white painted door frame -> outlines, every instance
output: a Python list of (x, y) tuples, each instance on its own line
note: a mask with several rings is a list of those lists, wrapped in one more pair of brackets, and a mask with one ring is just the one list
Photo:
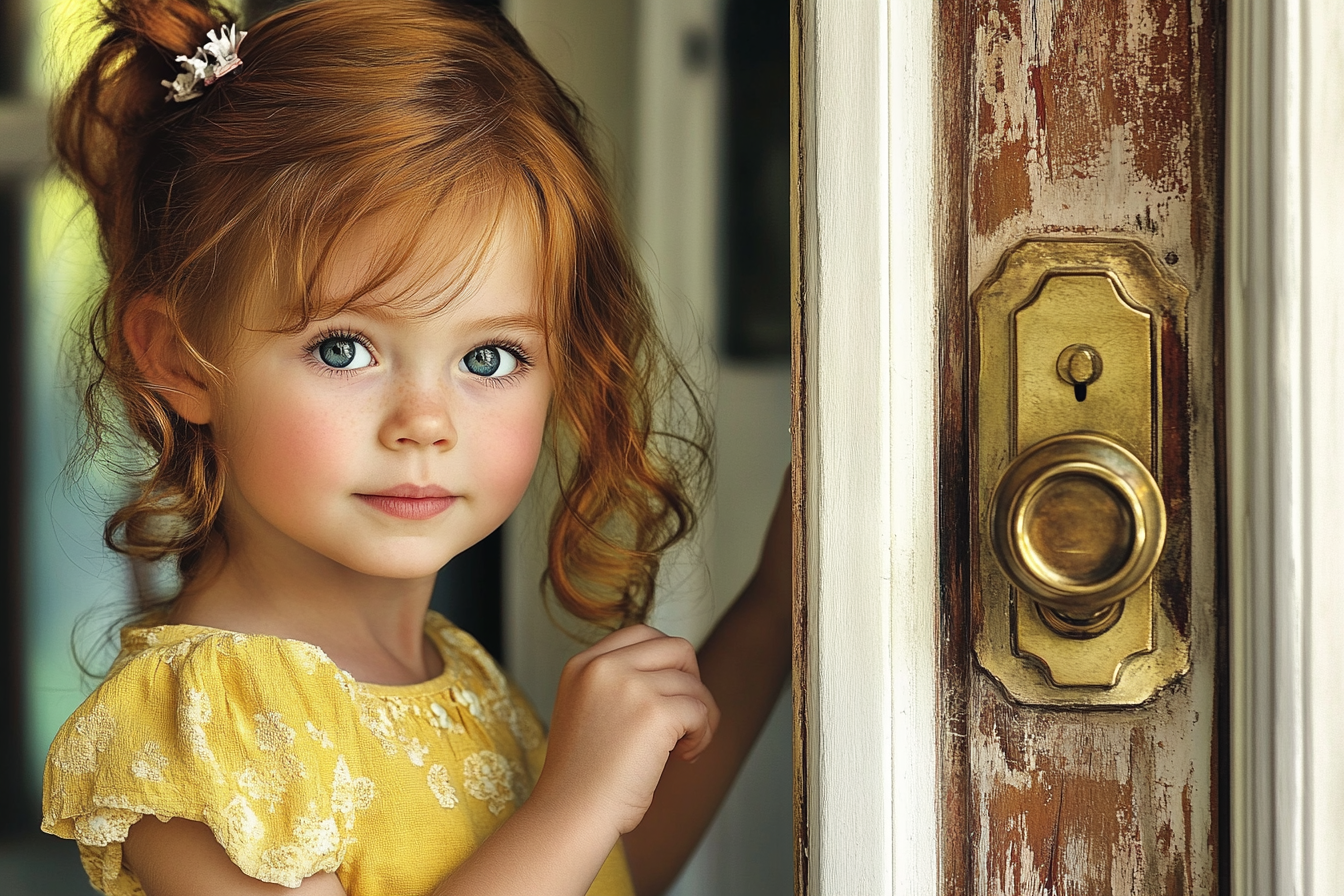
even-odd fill
[(803, 115), (802, 294), (805, 310), (805, 460), (808, 609), (808, 883), (812, 895), (935, 894), (938, 880), (937, 681), (937, 519), (934, 505), (938, 342), (935, 306), (934, 77), (934, 4), (803, 0), (799, 9)]
[(1344, 7), (1335, 0), (1233, 0), (1229, 5), (1226, 258), (1227, 513), (1230, 608), (1232, 877), (1235, 896), (1330, 896), (1339, 892), (1344, 875), (1344, 747), (1344, 592), (1339, 565), (1344, 539), (1344, 482), (1339, 445), (1344, 432), (1344, 305), (1339, 266), (1344, 257), (1344, 170), (1338, 157), (1344, 144)]
[[(940, 783), (937, 779), (937, 519), (934, 499), (937, 389), (935, 110), (935, 4), (799, 0), (803, 175), (802, 204), (806, 482), (808, 882), (812, 896), (938, 894)], [(1231, 812), (1232, 891), (1240, 896), (1328, 896), (1344, 878), (1344, 755), (1344, 593), (1336, 559), (1344, 550), (1344, 478), (1337, 444), (1344, 436), (1344, 298), (1338, 271), (1344, 252), (1344, 5), (1335, 0), (1229, 0), (1227, 109), (1226, 330), (1227, 569), (1230, 600), (1231, 768), (1224, 808)]]

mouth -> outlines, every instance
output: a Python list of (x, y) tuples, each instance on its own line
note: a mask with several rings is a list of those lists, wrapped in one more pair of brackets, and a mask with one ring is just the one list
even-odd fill
[(436, 485), (420, 486), (404, 484), (376, 493), (356, 493), (355, 497), (377, 510), (397, 518), (411, 520), (426, 520), (438, 515), (448, 509), (460, 497)]

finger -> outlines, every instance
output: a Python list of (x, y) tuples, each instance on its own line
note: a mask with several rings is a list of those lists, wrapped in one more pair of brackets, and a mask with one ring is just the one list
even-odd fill
[(710, 691), (698, 678), (677, 670), (667, 670), (660, 672), (646, 674), (645, 682), (654, 687), (664, 700), (672, 701), (671, 705), (681, 706), (680, 701), (690, 698), (703, 706), (703, 716), (695, 719), (707, 728), (701, 737), (694, 730), (688, 729), (681, 732), (675, 753), (682, 758), (689, 758), (685, 755), (688, 751), (697, 756), (708, 744), (719, 724), (721, 715), (717, 702)]
[(678, 669), (664, 669), (639, 673), (639, 681), (649, 688), (657, 697), (668, 698), (689, 696), (700, 699), (708, 705), (713, 704), (714, 699), (710, 691), (695, 674)]
[(699, 677), (698, 659), (693, 645), (683, 638), (663, 636), (634, 643), (612, 651), (611, 659), (628, 663), (631, 669), (644, 672), (668, 669), (676, 669)]
[(588, 648), (572, 657), (566, 664), (565, 673), (576, 673), (596, 659), (617, 650), (650, 640), (665, 637), (660, 631), (643, 624), (626, 627), (609, 634)]
[(611, 632), (582, 653), (597, 656), (647, 641), (667, 637), (662, 632), (650, 626), (643, 624), (636, 624)]
[(713, 739), (715, 727), (711, 720), (713, 712), (711, 705), (693, 696), (679, 696), (668, 699), (668, 710), (672, 712), (675, 725), (681, 733), (669, 752), (672, 756), (691, 761), (698, 757), (709, 745)]
[[(655, 712), (649, 719), (658, 719), (658, 726), (674, 735), (675, 741), (679, 742), (702, 727), (708, 727), (710, 733), (717, 729), (720, 718), (720, 711), (712, 694), (699, 678), (682, 670), (667, 669), (658, 671), (638, 673), (627, 682), (642, 689), (642, 695), (634, 696), (637, 705), (642, 704)], [(684, 714), (688, 707), (698, 707), (689, 722)]]

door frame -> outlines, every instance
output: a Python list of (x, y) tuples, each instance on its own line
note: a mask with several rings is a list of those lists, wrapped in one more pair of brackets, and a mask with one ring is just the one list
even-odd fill
[(1344, 173), (1337, 156), (1344, 137), (1344, 8), (1332, 0), (1229, 0), (1228, 17), (1226, 323), (1227, 572), (1229, 588), (1230, 709), (1229, 714), (1230, 892), (1237, 896), (1333, 893), (1344, 873), (1344, 693), (1336, 660), (1344, 637), (1344, 611), (1331, 569), (1344, 539), (1344, 483), (1332, 436), (1344, 432), (1344, 315), (1334, 266), (1344, 253)]
[[(948, 150), (939, 122), (939, 5), (795, 0), (795, 455), (796, 485), (798, 892), (936, 894), (943, 889), (941, 826), (945, 818), (939, 770), (939, 522), (936, 502), (940, 349), (936, 297), (948, 267), (941, 249)], [(1329, 893), (1344, 871), (1344, 692), (1333, 659), (1344, 642), (1344, 611), (1329, 566), (1344, 539), (1344, 475), (1334, 463), (1334, 434), (1344, 430), (1344, 308), (1331, 265), (1344, 255), (1344, 169), (1336, 160), (1344, 135), (1344, 11), (1338, 0), (1228, 0), (1224, 411), (1221, 432), (1226, 474), (1222, 495), (1224, 576), (1229, 596), (1229, 676), (1223, 806), (1227, 808), (1224, 891), (1240, 896)]]
[(796, 628), (799, 797), (798, 889), (813, 894), (935, 893), (939, 887), (940, 795), (936, 773), (939, 689), (937, 512), (931, 497), (936, 486), (939, 333), (935, 313), (940, 273), (934, 6), (858, 0), (841, 4), (799, 0), (794, 5), (795, 110), (795, 313), (795, 484), (798, 507), (796, 580), (803, 596)]

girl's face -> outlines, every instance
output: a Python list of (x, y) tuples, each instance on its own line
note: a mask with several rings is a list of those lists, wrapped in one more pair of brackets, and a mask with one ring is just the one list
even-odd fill
[[(211, 426), (228, 466), (224, 513), (232, 557), (252, 551), (279, 557), (326, 559), (364, 575), (403, 579), (426, 577), (502, 523), (521, 499), (537, 462), (551, 394), (547, 347), (542, 329), (536, 259), (528, 233), (515, 218), (505, 218), (469, 285), (438, 311), (424, 313), (460, 288), (454, 267), (414, 281), (410, 298), (379, 307), (379, 299), (396, 295), (413, 281), (393, 282), (353, 308), (313, 323), (299, 334), (249, 333), (231, 356), (234, 360), (212, 405)], [(380, 242), (374, 230), (341, 244), (327, 282), (335, 295), (349, 294), (379, 262)], [(425, 239), (421, 253), (434, 252), (435, 239)]]

